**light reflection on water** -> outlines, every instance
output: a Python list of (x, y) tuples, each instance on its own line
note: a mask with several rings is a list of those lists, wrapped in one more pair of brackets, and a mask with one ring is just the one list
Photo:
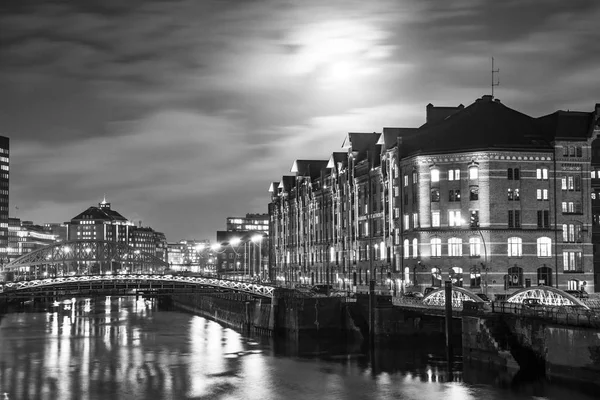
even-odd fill
[(72, 305), (61, 304), (44, 311), (7, 314), (0, 322), (0, 399), (43, 399), (379, 399), (563, 399), (577, 400), (592, 398), (561, 387), (549, 387), (540, 383), (502, 388), (502, 374), (484, 368), (464, 366), (457, 362), (450, 370), (444, 358), (443, 344), (420, 338), (406, 338), (402, 344), (380, 346), (373, 352), (367, 352), (358, 344), (346, 344), (339, 341), (318, 341), (304, 340), (299, 342), (245, 337), (235, 331), (200, 317), (172, 311), (159, 311), (155, 302), (141, 298), (117, 298), (79, 299)]

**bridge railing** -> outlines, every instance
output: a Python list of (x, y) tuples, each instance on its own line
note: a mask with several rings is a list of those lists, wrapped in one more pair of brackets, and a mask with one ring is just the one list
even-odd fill
[(557, 324), (566, 325), (596, 328), (600, 328), (600, 312), (597, 310), (587, 310), (581, 307), (561, 306), (540, 306), (532, 308), (522, 304), (505, 302), (492, 302), (492, 312), (497, 313), (512, 314), (529, 318), (540, 318)]

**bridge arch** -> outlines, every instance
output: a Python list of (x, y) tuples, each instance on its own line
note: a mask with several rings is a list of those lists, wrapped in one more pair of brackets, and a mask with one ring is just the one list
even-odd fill
[[(461, 308), (463, 301), (472, 301), (478, 303), (483, 303), (484, 301), (474, 293), (468, 290), (461, 287), (456, 286), (452, 286), (452, 308)], [(422, 303), (426, 305), (437, 306), (445, 306), (445, 288), (441, 288), (433, 291), (423, 298)]]
[(40, 279), (50, 277), (82, 275), (106, 275), (124, 273), (163, 273), (168, 267), (168, 263), (149, 253), (134, 248), (126, 244), (108, 241), (82, 240), (75, 240), (71, 241), (58, 242), (26, 254), (5, 265), (4, 272), (14, 276), (14, 280)]
[(542, 304), (552, 306), (578, 306), (590, 309), (587, 305), (579, 299), (572, 295), (554, 287), (546, 286), (538, 286), (536, 287), (531, 287), (522, 289), (517, 291), (509, 297), (506, 302), (522, 304), (524, 299), (531, 298), (535, 298)]

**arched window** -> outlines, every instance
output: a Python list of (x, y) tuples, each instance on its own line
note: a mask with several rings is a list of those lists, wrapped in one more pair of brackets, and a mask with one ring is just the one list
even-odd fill
[(579, 290), (579, 280), (576, 279), (572, 279), (567, 281), (567, 290)]
[(542, 237), (537, 239), (537, 256), (540, 257), (550, 257), (552, 256), (551, 252), (551, 248), (552, 244), (551, 239), (548, 237)]
[(462, 287), (463, 285), (463, 269), (459, 267), (451, 267), (450, 270), (450, 278), (452, 282), (453, 285), (456, 286)]
[(511, 237), (509, 238), (508, 239), (508, 244), (507, 249), (508, 257), (521, 257), (522, 255), (522, 239), (518, 237)]
[(512, 288), (519, 287), (523, 287), (523, 270), (521, 267), (515, 266), (508, 269), (508, 287)]
[(552, 269), (548, 267), (544, 266), (539, 268), (538, 267), (537, 274), (538, 286), (552, 286)]
[(471, 288), (480, 287), (481, 285), (481, 275), (480, 268), (474, 266), (470, 268), (470, 286)]
[(442, 281), (441, 269), (435, 267), (431, 269), (432, 279), (431, 287), (441, 287)]
[(412, 242), (412, 246), (413, 258), (417, 258), (418, 254), (418, 241), (415, 237)]
[(408, 259), (410, 255), (409, 239), (405, 239), (403, 243), (404, 244), (403, 249), (404, 259)]
[(448, 241), (448, 256), (451, 257), (458, 257), (462, 256), (462, 239), (460, 238), (449, 238)]
[(431, 257), (441, 257), (441, 239), (439, 238), (432, 238), (430, 242), (431, 246)]

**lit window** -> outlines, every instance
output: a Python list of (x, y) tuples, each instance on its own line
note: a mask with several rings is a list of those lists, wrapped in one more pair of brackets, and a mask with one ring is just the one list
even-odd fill
[(404, 230), (408, 230), (410, 228), (409, 223), (410, 223), (409, 219), (409, 215), (408, 214), (404, 214)]
[(551, 257), (551, 239), (547, 237), (542, 237), (537, 239), (537, 256), (540, 257)]
[(419, 226), (418, 213), (413, 213), (413, 228), (417, 228)]
[(418, 241), (415, 237), (412, 242), (413, 252), (413, 258), (417, 258), (418, 254)]
[(407, 259), (409, 258), (410, 254), (409, 240), (407, 239), (405, 239), (403, 243), (404, 243), (403, 250), (404, 258)]
[(438, 211), (432, 211), (432, 227), (440, 227), (440, 212)]
[(470, 167), (469, 168), (469, 179), (472, 180), (478, 179), (478, 167), (476, 166), (472, 166)]
[(459, 210), (453, 210), (449, 211), (449, 226), (460, 226), (462, 223), (461, 215), (461, 211)]
[(479, 257), (481, 254), (480, 247), (481, 249), (481, 239), (478, 237), (474, 237), (469, 239), (469, 243), (470, 255), (472, 257)]
[(408, 186), (409, 178), (407, 174), (405, 174), (404, 177), (404, 186), (406, 187)]
[(431, 169), (431, 182), (439, 182), (439, 170), (440, 169), (435, 168)]
[(448, 170), (448, 180), (451, 181), (456, 181), (460, 180), (460, 170), (458, 169), (452, 169)]
[(458, 257), (462, 256), (462, 239), (460, 238), (449, 238), (448, 241), (448, 256), (453, 257)]
[(439, 238), (432, 238), (430, 243), (431, 245), (431, 257), (441, 257), (441, 239)]
[(522, 255), (522, 239), (517, 237), (512, 237), (508, 238), (508, 256), (511, 257), (521, 257)]

